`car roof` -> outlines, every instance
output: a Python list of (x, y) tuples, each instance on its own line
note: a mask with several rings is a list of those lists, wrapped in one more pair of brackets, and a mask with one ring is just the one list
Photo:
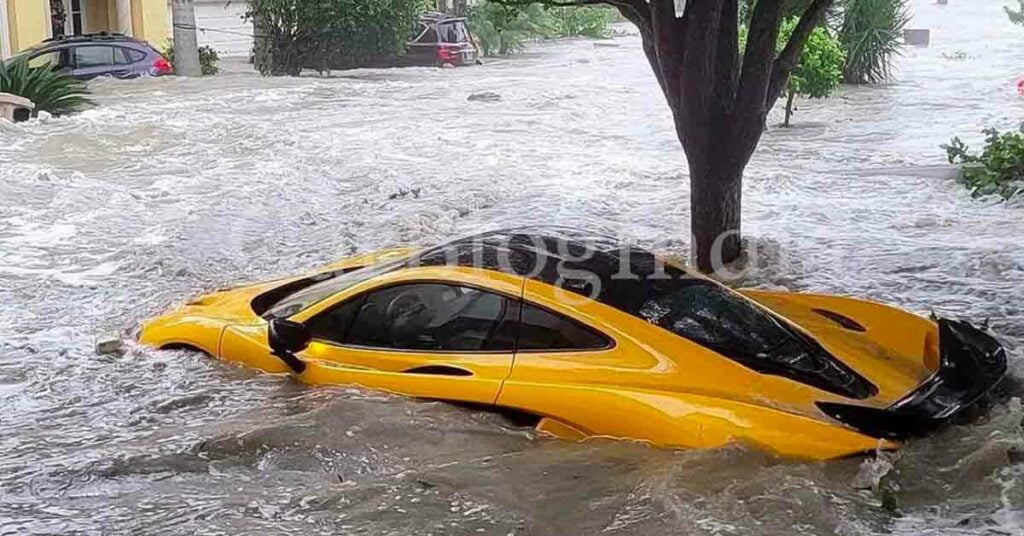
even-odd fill
[(106, 43), (124, 45), (133, 45), (146, 47), (150, 46), (145, 42), (122, 34), (103, 32), (98, 33), (68, 36), (61, 35), (49, 38), (30, 48), (28, 50), (36, 51), (63, 45), (97, 43)]
[(457, 17), (438, 12), (427, 12), (420, 15), (420, 19), (422, 22), (443, 23), (465, 21), (466, 17)]
[(417, 253), (404, 266), (463, 266), (498, 271), (531, 279), (585, 296), (635, 316), (643, 316), (641, 311), (650, 298), (683, 286), (698, 284), (716, 284), (682, 267), (666, 262), (655, 254), (620, 238), (568, 227), (527, 227), (481, 233), (458, 239)]

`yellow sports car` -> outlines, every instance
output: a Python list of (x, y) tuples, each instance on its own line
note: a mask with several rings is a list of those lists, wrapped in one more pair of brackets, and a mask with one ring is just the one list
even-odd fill
[(534, 419), (537, 429), (564, 438), (610, 437), (642, 440), (667, 447), (708, 448), (741, 441), (789, 457), (826, 459), (899, 446), (902, 439), (929, 431), (972, 404), (998, 383), (1006, 372), (1006, 353), (996, 340), (965, 322), (923, 318), (888, 306), (844, 297), (765, 291), (734, 291), (642, 249), (564, 229), (549, 231), (524, 229), (480, 234), (425, 250), (391, 250), (347, 259), (308, 276), (254, 285), (202, 296), (142, 326), (141, 343), (160, 348), (188, 348), (273, 373), (289, 373), (304, 383), (355, 385), (413, 396), (486, 405)]

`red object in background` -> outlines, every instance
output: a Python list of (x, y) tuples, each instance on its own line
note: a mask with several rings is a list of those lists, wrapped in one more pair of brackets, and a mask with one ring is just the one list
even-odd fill
[(172, 64), (165, 58), (160, 57), (153, 61), (153, 67), (156, 72), (161, 75), (168, 75), (174, 73), (174, 69)]
[(438, 59), (443, 62), (451, 62), (457, 59), (457, 53), (446, 47), (442, 45), (438, 50)]
[(1017, 84), (1018, 94), (1022, 96), (1024, 96), (1024, 78), (1021, 78), (1018, 82)]

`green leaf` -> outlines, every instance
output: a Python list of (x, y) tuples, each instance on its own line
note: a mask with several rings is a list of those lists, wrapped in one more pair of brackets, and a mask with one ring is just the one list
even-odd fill
[(36, 105), (36, 111), (45, 111), (54, 115), (63, 115), (79, 111), (93, 104), (88, 98), (90, 92), (86, 84), (67, 74), (58, 72), (47, 66), (30, 67), (26, 57), (19, 57), (0, 64), (0, 92), (14, 94), (31, 100)]

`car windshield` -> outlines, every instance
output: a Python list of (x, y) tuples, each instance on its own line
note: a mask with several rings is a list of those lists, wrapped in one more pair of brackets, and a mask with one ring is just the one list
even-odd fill
[(344, 290), (376, 276), (392, 271), (404, 264), (405, 260), (399, 260), (366, 267), (347, 272), (333, 272), (312, 277), (306, 280), (309, 285), (300, 285), (299, 289), (278, 300), (263, 316), (267, 320), (278, 318), (288, 318)]

